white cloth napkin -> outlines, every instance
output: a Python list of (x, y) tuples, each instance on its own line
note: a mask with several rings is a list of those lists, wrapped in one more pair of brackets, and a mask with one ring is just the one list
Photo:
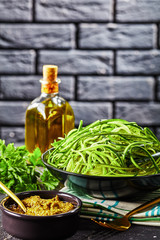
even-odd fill
[[(137, 207), (143, 203), (155, 198), (160, 197), (160, 189), (145, 194), (145, 195), (140, 192), (133, 198), (129, 198), (125, 200), (116, 200), (118, 199), (112, 200), (106, 199), (104, 200), (96, 198), (93, 197), (85, 193), (87, 192), (82, 188), (77, 186), (71, 182), (67, 180), (65, 184), (64, 188), (61, 189), (61, 191), (73, 194), (80, 198), (82, 201), (82, 208), (81, 212), (80, 217), (85, 218), (91, 219), (92, 218), (97, 220), (106, 221), (112, 221), (116, 218), (120, 218), (128, 212)], [(160, 203), (158, 203), (158, 204), (153, 207), (152, 207), (146, 211), (136, 214), (130, 217), (130, 221), (134, 224), (145, 225), (156, 226), (160, 226)]]

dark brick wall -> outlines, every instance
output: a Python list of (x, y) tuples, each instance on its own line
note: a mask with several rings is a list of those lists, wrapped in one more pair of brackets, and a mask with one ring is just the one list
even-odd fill
[(12, 142), (19, 144), (24, 143), (24, 118), (26, 109), (31, 100), (40, 94), (40, 84), (38, 80), (42, 77), (42, 68), (43, 64), (57, 64), (59, 67), (59, 75), (62, 81), (60, 88), (60, 94), (70, 102), (74, 110), (76, 119), (76, 126), (82, 118), (85, 125), (102, 118), (123, 118), (130, 121), (134, 121), (143, 126), (148, 126), (160, 137), (160, 0), (136, 0), (132, 1), (124, 0), (47, 0), (0, 0), (0, 107), (0, 138), (5, 139), (7, 143)]

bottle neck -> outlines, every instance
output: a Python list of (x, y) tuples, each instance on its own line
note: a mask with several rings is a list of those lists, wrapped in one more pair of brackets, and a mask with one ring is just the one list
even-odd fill
[(43, 93), (50, 94), (55, 93), (55, 94), (59, 92), (59, 87), (60, 79), (57, 80), (52, 82), (50, 82), (42, 80), (40, 80), (41, 84), (41, 93)]
[(58, 93), (59, 89), (58, 83), (47, 83), (45, 84), (41, 84), (41, 93), (45, 93), (49, 94), (54, 93)]

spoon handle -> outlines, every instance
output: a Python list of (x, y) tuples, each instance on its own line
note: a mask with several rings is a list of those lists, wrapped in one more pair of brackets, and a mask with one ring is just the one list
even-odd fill
[(18, 204), (22, 209), (25, 213), (26, 212), (26, 208), (20, 199), (11, 191), (10, 192), (10, 188), (9, 190), (0, 180), (0, 188), (11, 197), (14, 201), (18, 203)]
[(160, 197), (159, 197), (155, 199), (152, 199), (152, 200), (145, 203), (134, 209), (127, 214), (125, 215), (128, 217), (132, 216), (130, 215), (134, 215), (134, 214), (146, 209), (160, 202)]

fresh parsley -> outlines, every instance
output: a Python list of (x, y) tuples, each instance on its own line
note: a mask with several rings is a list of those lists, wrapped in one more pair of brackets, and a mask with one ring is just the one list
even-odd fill
[[(16, 192), (20, 192), (24, 191), (44, 189), (49, 190), (55, 189), (55, 187), (59, 185), (59, 180), (54, 177), (48, 170), (43, 163), (41, 159), (41, 152), (39, 148), (36, 148), (34, 152), (30, 153), (24, 146), (15, 147), (13, 143), (6, 145), (4, 140), (0, 140), (0, 181), (4, 184), (11, 190), (16, 193)], [(4, 192), (1, 190), (0, 188), (0, 192)]]

